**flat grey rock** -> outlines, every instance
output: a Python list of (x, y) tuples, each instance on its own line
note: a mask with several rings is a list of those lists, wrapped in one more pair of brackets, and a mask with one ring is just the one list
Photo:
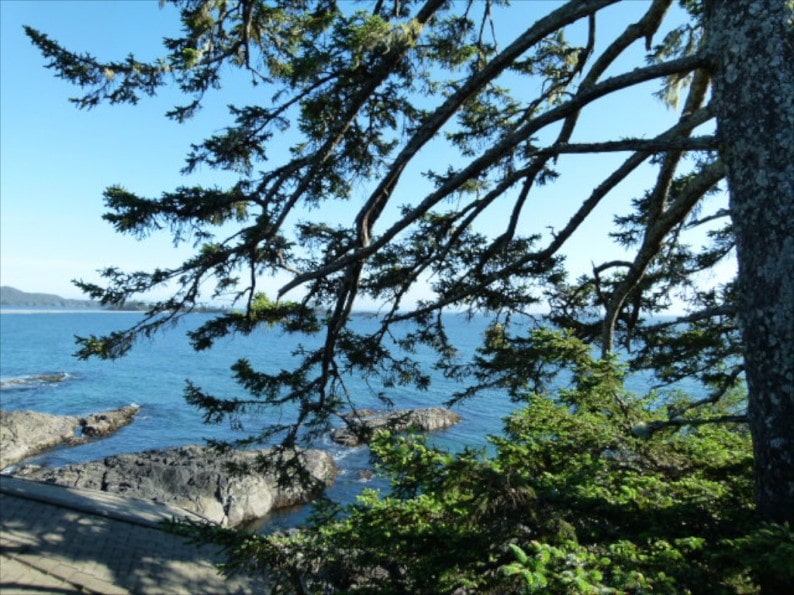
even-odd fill
[[(303, 450), (285, 455), (288, 460), (298, 460), (307, 472), (305, 482), (294, 476), (282, 483), (274, 470), (259, 470), (258, 460), (273, 460), (274, 450), (232, 451), (221, 454), (207, 447), (192, 445), (170, 449), (149, 451), (111, 456), (101, 460), (51, 469), (38, 469), (25, 473), (24, 477), (68, 487), (98, 490), (130, 497), (147, 499), (178, 506), (220, 525), (233, 526), (264, 517), (273, 509), (309, 502), (335, 481), (337, 470), (333, 458), (329, 453), (317, 450)], [(231, 466), (248, 469), (232, 471)]]
[(345, 419), (347, 425), (332, 432), (331, 437), (334, 442), (347, 446), (355, 446), (369, 441), (375, 432), (382, 430), (386, 430), (394, 432), (404, 432), (414, 429), (427, 432), (445, 429), (458, 423), (461, 419), (460, 415), (448, 409), (437, 407), (384, 412), (361, 409), (349, 414)]

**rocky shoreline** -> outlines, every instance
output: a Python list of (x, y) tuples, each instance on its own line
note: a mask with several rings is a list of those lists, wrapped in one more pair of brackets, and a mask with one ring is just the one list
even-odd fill
[(16, 411), (0, 410), (0, 471), (26, 459), (56, 447), (64, 445), (77, 445), (92, 439), (100, 438), (111, 434), (132, 422), (141, 408), (137, 405), (130, 405), (122, 408), (89, 415), (88, 417), (61, 416), (31, 411)]
[[(330, 453), (312, 449), (277, 454), (273, 449), (221, 452), (197, 445), (111, 456), (101, 460), (55, 468), (22, 469), (21, 476), (62, 486), (98, 490), (125, 496), (146, 499), (178, 506), (221, 526), (235, 526), (264, 517), (273, 510), (309, 502), (333, 483), (337, 473), (336, 465)], [(294, 474), (284, 483), (268, 463), (274, 463), (278, 459), (285, 463), (296, 463), (307, 473), (302, 478)]]
[[(131, 406), (82, 417), (60, 416), (30, 411), (0, 411), (0, 470), (10, 470), (21, 477), (63, 486), (91, 489), (180, 506), (216, 524), (233, 527), (262, 518), (276, 509), (309, 502), (334, 483), (338, 470), (332, 454), (318, 449), (297, 449), (286, 452), (272, 449), (220, 452), (207, 447), (195, 445), (110, 456), (100, 460), (52, 468), (29, 466), (13, 467), (30, 457), (59, 446), (78, 444), (108, 435), (133, 421), (141, 407)], [(354, 446), (368, 442), (378, 430), (401, 432), (410, 430), (431, 431), (447, 428), (461, 420), (455, 412), (440, 408), (429, 408), (384, 412), (357, 410), (345, 418), (346, 426), (333, 432), (332, 439), (343, 446)], [(285, 478), (274, 470), (275, 462), (289, 464), (304, 471)]]

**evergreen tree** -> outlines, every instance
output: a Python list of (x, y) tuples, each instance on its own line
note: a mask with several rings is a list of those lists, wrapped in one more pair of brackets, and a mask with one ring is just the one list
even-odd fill
[[(498, 458), (487, 463), (468, 453), (460, 459), (384, 437), (376, 449), (395, 479), (396, 501), (373, 498), (355, 513), (382, 528), (385, 512), (428, 540), (394, 542), (404, 549), (358, 561), (350, 552), (334, 560), (334, 544), (369, 544), (375, 551), (387, 536), (348, 528), (275, 546), (275, 540), (240, 549), (242, 557), (256, 550), (271, 565), (284, 560), (284, 548), (303, 547), (332, 562), (316, 571), (328, 585), (377, 578), (417, 590), (443, 585), (451, 591), (489, 567), (483, 576), (522, 577), (527, 590), (543, 588), (555, 564), (558, 581), (566, 559), (582, 560), (582, 583), (561, 583), (555, 589), (599, 589), (610, 530), (632, 539), (643, 532), (631, 523), (617, 523), (614, 511), (627, 503), (608, 494), (630, 485), (634, 504), (689, 471), (701, 479), (719, 481), (717, 507), (736, 496), (731, 514), (736, 538), (748, 527), (733, 517), (748, 498), (741, 473), (750, 473), (738, 444), (748, 427), (753, 444), (758, 511), (763, 520), (791, 523), (794, 512), (794, 9), (789, 0), (681, 1), (689, 20), (672, 28), (666, 24), (673, 0), (654, 0), (605, 43), (599, 34), (605, 21), (622, 17), (617, 0), (578, 0), (555, 5), (509, 40), (499, 39), (497, 25), (528, 6), (505, 7), (500, 1), (382, 0), (351, 5), (330, 0), (183, 0), (175, 2), (184, 26), (180, 36), (165, 40), (166, 56), (155, 62), (107, 61), (70, 51), (37, 30), (26, 30), (57, 75), (82, 86), (77, 107), (134, 102), (175, 84), (188, 99), (166, 115), (183, 122), (198, 111), (207, 96), (223, 86), (223, 69), (236, 67), (251, 77), (251, 105), (229, 106), (232, 121), (226, 129), (194, 145), (185, 165), (188, 174), (201, 164), (239, 174), (229, 189), (184, 186), (146, 199), (118, 185), (105, 190), (106, 218), (120, 232), (142, 236), (166, 226), (180, 242), (195, 242), (195, 254), (178, 268), (128, 273), (108, 268), (106, 286), (80, 282), (87, 294), (105, 304), (119, 303), (164, 284), (175, 284), (171, 298), (153, 304), (141, 323), (110, 336), (81, 339), (81, 356), (122, 357), (140, 336), (149, 336), (195, 308), (207, 280), (214, 281), (212, 297), (233, 295), (240, 311), (220, 314), (190, 335), (196, 349), (208, 349), (220, 337), (278, 323), (289, 333), (322, 334), (321, 347), (306, 351), (295, 370), (255, 370), (244, 357), (233, 366), (233, 374), (250, 395), (245, 399), (213, 395), (190, 383), (185, 395), (212, 423), (261, 407), (282, 411), (280, 425), (266, 425), (256, 439), (281, 441), (287, 448), (326, 432), (356, 401), (343, 384), (347, 373), (366, 377), (388, 404), (387, 389), (401, 383), (426, 388), (430, 378), (410, 354), (421, 345), (435, 349), (437, 368), (462, 383), (450, 404), (486, 388), (502, 388), (531, 411), (509, 420)], [(657, 99), (666, 101), (678, 118), (663, 130), (649, 120), (643, 136), (581, 142), (581, 120), (620, 94), (657, 82)], [(616, 216), (603, 241), (614, 240), (627, 256), (593, 264), (591, 272), (574, 278), (566, 268), (564, 250), (607, 200), (640, 168), (653, 167), (655, 179)], [(538, 192), (570, 174), (570, 154), (620, 153), (626, 158), (579, 196), (563, 198), (571, 205), (567, 221), (558, 230), (534, 222)], [(654, 373), (662, 387), (690, 377), (705, 383), (708, 395), (656, 401), (625, 394), (614, 359), (620, 350), (630, 370)], [(587, 510), (600, 521), (570, 530), (590, 542), (536, 540), (531, 558), (517, 542), (516, 526), (551, 536), (550, 524), (520, 521), (518, 502), (531, 501), (559, 525)], [(443, 312), (489, 312), (492, 322), (470, 363), (456, 360)], [(433, 570), (446, 564), (430, 554), (440, 540), (476, 539), (484, 566), (461, 557), (441, 576)], [(709, 437), (735, 453), (735, 480), (712, 469), (698, 439)], [(347, 324), (361, 298), (380, 305), (377, 331), (357, 334)], [(629, 554), (617, 541), (607, 547), (612, 557), (657, 569), (676, 566), (661, 553)], [(575, 371), (578, 384), (569, 393), (540, 398), (550, 372), (566, 367)], [(681, 567), (677, 584), (714, 584), (714, 558)], [(703, 284), (704, 275), (738, 254), (738, 276), (723, 284)], [(639, 575), (611, 573), (613, 588), (645, 589)], [(453, 503), (441, 495), (453, 491), (452, 478), (477, 477), (490, 490), (454, 485), (459, 496)], [(699, 550), (686, 531), (665, 541), (671, 552)], [(275, 297), (264, 295), (263, 277), (289, 274)], [(561, 425), (570, 429), (571, 447), (543, 440)], [(508, 542), (518, 559), (512, 566), (487, 548)], [(780, 572), (763, 584), (769, 592), (783, 592), (791, 575)], [(688, 312), (672, 320), (658, 318), (676, 300), (684, 301)], [(701, 529), (725, 545), (725, 518)], [(435, 511), (440, 524), (436, 535), (414, 521)], [(420, 166), (428, 188), (419, 196), (408, 179)], [(275, 139), (290, 139), (288, 156), (273, 163)], [(557, 502), (554, 486), (531, 481), (527, 473), (569, 486)], [(346, 222), (330, 225), (326, 213), (349, 212)], [(488, 499), (500, 490), (513, 504), (492, 505)], [(646, 578), (653, 587), (675, 590), (663, 577)], [(284, 563), (291, 576), (311, 575), (311, 563), (298, 570)], [(681, 514), (693, 519), (709, 508), (697, 505)], [(693, 494), (688, 488), (669, 495), (671, 503)], [(427, 288), (426, 298), (409, 303), (417, 287)], [(601, 352), (600, 363), (584, 355), (593, 345)], [(662, 528), (670, 520), (657, 515), (651, 526)], [(780, 544), (791, 534), (769, 529)], [(747, 378), (747, 400), (735, 395)], [(542, 329), (557, 328), (562, 334), (552, 339)], [(745, 547), (757, 547), (761, 537), (747, 538)], [(463, 519), (477, 518), (482, 532)]]

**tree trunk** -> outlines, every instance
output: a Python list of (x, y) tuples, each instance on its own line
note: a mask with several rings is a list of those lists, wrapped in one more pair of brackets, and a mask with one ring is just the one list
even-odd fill
[(708, 0), (706, 27), (713, 79), (721, 157), (727, 166), (731, 214), (737, 240), (740, 321), (749, 394), (748, 416), (754, 445), (758, 511), (764, 520), (794, 523), (794, 2), (790, 0)]

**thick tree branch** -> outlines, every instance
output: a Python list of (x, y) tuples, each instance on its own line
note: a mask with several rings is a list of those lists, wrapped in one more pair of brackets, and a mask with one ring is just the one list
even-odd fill
[(564, 118), (571, 113), (608, 94), (646, 81), (678, 72), (691, 70), (700, 67), (703, 61), (702, 56), (689, 56), (661, 64), (638, 69), (626, 74), (616, 76), (585, 90), (561, 106), (539, 116), (513, 133), (508, 135), (454, 176), (440, 188), (429, 195), (379, 237), (367, 245), (356, 249), (323, 266), (300, 275), (284, 285), (278, 292), (279, 298), (296, 287), (309, 281), (328, 276), (357, 261), (365, 259), (392, 241), (395, 237), (468, 180), (474, 179), (491, 166), (506, 150), (517, 145), (545, 126)]
[[(595, 188), (562, 230), (555, 234), (550, 244), (543, 250), (535, 252), (483, 277), (482, 281), (475, 287), (467, 286), (459, 292), (451, 292), (445, 297), (424, 308), (415, 311), (421, 315), (457, 302), (465, 297), (471, 291), (483, 288), (497, 280), (513, 275), (532, 262), (544, 262), (556, 254), (596, 207), (604, 197), (653, 153), (639, 152), (630, 157)], [(677, 138), (712, 118), (713, 114), (711, 107), (706, 106), (691, 116), (683, 119), (656, 138), (662, 141)], [(503, 191), (515, 182), (513, 178), (507, 178), (495, 191)], [(514, 172), (515, 180), (520, 179), (522, 172)], [(406, 315), (396, 318), (400, 320), (410, 317)], [(473, 222), (467, 218), (467, 224)]]
[[(522, 54), (549, 34), (616, 1), (617, 0), (587, 0), (572, 4), (566, 4), (540, 20), (520, 36), (503, 51), (491, 60), (487, 66), (473, 75), (426, 120), (418, 127), (417, 131), (396, 157), (393, 164), (359, 212), (356, 222), (360, 237), (361, 248), (369, 247), (371, 231), (397, 183), (406, 165), (438, 132), (442, 127), (458, 110), (463, 103), (506, 69)], [(285, 287), (284, 292), (290, 289)]]
[(615, 141), (610, 141), (587, 143), (564, 143), (535, 151), (534, 155), (538, 156), (609, 152), (623, 152), (627, 151), (653, 153), (673, 151), (679, 152), (684, 151), (713, 151), (717, 149), (717, 139), (713, 136), (700, 136), (698, 137), (684, 137), (664, 139), (658, 137), (654, 139), (647, 139), (631, 138)]
[[(411, 48), (413, 40), (397, 51), (393, 51), (375, 68), (374, 76), (370, 76), (362, 87), (349, 102), (346, 110), (334, 134), (329, 136), (312, 158), (309, 170), (281, 209), (281, 213), (271, 227), (276, 230), (280, 229), (284, 222), (306, 190), (313, 182), (323, 166), (341, 141), (357, 115), (377, 88), (391, 75), (394, 68), (404, 57)], [(431, 18), (444, 4), (446, 0), (429, 0), (415, 17), (416, 24), (425, 25)], [(413, 34), (418, 36), (418, 31)]]
[[(655, 0), (640, 21), (631, 25), (601, 54), (580, 84), (579, 91), (592, 87), (620, 54), (641, 36), (650, 38), (659, 26), (664, 15), (669, 7), (671, 0)], [(537, 151), (528, 170), (522, 190), (516, 200), (505, 232), (497, 238), (481, 260), (480, 269), (484, 266), (486, 261), (501, 247), (507, 244), (514, 236), (522, 210), (538, 175), (545, 167), (551, 157), (556, 159), (560, 153), (544, 155), (542, 151)], [(570, 141), (580, 114), (578, 110), (567, 115), (554, 145), (564, 146)], [(595, 33), (595, 16), (591, 15), (588, 24), (588, 45), (578, 59), (575, 72), (579, 72), (584, 68), (586, 59), (592, 49)], [(540, 103), (542, 97), (533, 102), (532, 114)], [(565, 84), (567, 85), (573, 79), (573, 72)]]
[(696, 322), (719, 316), (735, 316), (737, 312), (735, 304), (724, 304), (722, 305), (695, 312), (689, 315), (676, 317), (670, 320), (649, 325), (645, 328), (649, 330), (656, 330), (673, 327), (686, 323)]
[(613, 350), (613, 339), (615, 324), (620, 310), (628, 297), (642, 279), (650, 263), (658, 254), (663, 240), (673, 227), (679, 224), (699, 200), (707, 192), (726, 175), (725, 166), (720, 160), (705, 167), (680, 193), (669, 208), (655, 221), (651, 221), (646, 231), (644, 239), (631, 268), (613, 293), (606, 307), (606, 314), (604, 318), (602, 336), (602, 350), (605, 355)]
[(655, 421), (638, 424), (632, 428), (632, 434), (639, 438), (647, 439), (652, 437), (657, 432), (667, 428), (676, 427), (694, 427), (706, 425), (731, 423), (738, 424), (746, 424), (748, 420), (746, 415), (725, 415), (720, 417), (693, 419), (677, 418), (664, 421)]

